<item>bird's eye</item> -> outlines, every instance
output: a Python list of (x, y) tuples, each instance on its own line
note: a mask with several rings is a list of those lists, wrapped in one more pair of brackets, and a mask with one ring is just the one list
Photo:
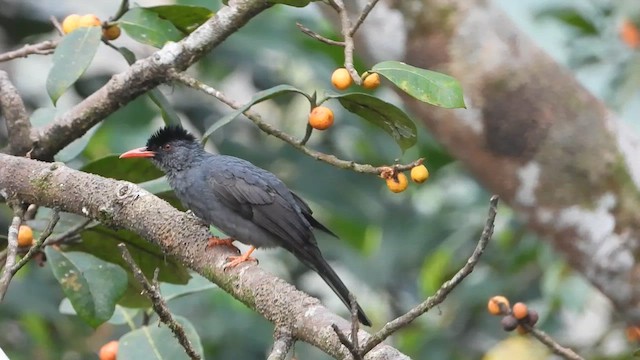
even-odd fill
[(164, 151), (168, 151), (171, 150), (171, 145), (169, 144), (164, 144), (162, 147)]

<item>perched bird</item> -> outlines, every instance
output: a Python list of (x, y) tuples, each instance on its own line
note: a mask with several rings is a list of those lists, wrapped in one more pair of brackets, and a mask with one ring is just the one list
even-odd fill
[[(302, 262), (320, 275), (349, 309), (349, 290), (323, 257), (312, 232), (314, 228), (335, 236), (332, 232), (314, 218), (308, 205), (273, 174), (245, 160), (230, 156), (207, 153), (195, 137), (179, 126), (168, 126), (159, 130), (148, 139), (146, 146), (123, 153), (120, 158), (144, 157), (149, 159), (166, 174), (168, 182), (181, 202), (199, 218), (223, 231), (230, 239), (211, 238), (210, 245), (231, 244), (235, 239), (252, 247), (244, 254), (235, 258), (224, 267), (235, 266), (250, 259), (250, 254), (258, 247), (282, 247), (292, 253)], [(358, 320), (365, 325), (372, 325), (358, 304)]]

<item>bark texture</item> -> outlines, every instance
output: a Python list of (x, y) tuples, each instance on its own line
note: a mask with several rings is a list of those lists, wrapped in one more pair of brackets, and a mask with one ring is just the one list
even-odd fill
[[(329, 311), (316, 299), (298, 290), (283, 280), (263, 271), (259, 266), (248, 264), (224, 271), (222, 267), (226, 262), (226, 257), (237, 254), (224, 247), (206, 248), (209, 236), (208, 227), (202, 225), (196, 219), (177, 210), (162, 200), (132, 183), (105, 178), (71, 169), (59, 163), (47, 163), (8, 155), (0, 154), (0, 195), (6, 199), (16, 199), (89, 217), (100, 221), (107, 225), (130, 230), (159, 245), (168, 256), (173, 256), (187, 266), (210, 280), (281, 329), (286, 329), (297, 339), (310, 343), (333, 357), (341, 359), (351, 357), (330, 326), (335, 323), (344, 332), (349, 334), (351, 323)], [(407, 359), (407, 357), (388, 345), (380, 345), (366, 355), (365, 359)], [(363, 344), (370, 335), (362, 330), (358, 334)]]
[[(433, 135), (493, 193), (497, 194), (517, 211), (537, 233), (550, 240), (572, 265), (613, 301), (616, 307), (631, 319), (640, 320), (640, 215), (640, 140), (605, 105), (582, 86), (569, 71), (557, 63), (514, 25), (495, 2), (484, 0), (414, 0), (398, 3), (393, 16), (401, 14), (403, 27), (388, 33), (389, 38), (381, 40), (374, 23), (364, 29), (364, 38), (376, 37), (377, 43), (405, 38), (404, 47), (395, 47), (400, 59), (410, 64), (450, 74), (462, 82), (467, 109), (448, 110), (429, 106), (403, 94), (407, 107), (426, 125)], [(376, 49), (369, 47), (369, 53), (376, 59)]]

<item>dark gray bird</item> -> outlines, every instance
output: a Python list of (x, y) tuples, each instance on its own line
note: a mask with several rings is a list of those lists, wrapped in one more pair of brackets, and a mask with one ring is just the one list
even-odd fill
[[(230, 244), (234, 239), (251, 246), (247, 253), (232, 260), (224, 267), (233, 267), (246, 260), (256, 247), (283, 247), (294, 255), (302, 262), (320, 275), (348, 308), (350, 292), (322, 255), (312, 231), (315, 228), (335, 236), (332, 232), (314, 218), (308, 205), (272, 173), (260, 168), (245, 160), (230, 156), (212, 154), (205, 151), (195, 137), (179, 126), (168, 126), (159, 130), (148, 139), (146, 146), (123, 153), (119, 158), (147, 157), (166, 174), (169, 183), (182, 203), (198, 217), (222, 230), (231, 239), (212, 239), (211, 244)], [(370, 321), (358, 304), (358, 318), (363, 325), (371, 326)]]

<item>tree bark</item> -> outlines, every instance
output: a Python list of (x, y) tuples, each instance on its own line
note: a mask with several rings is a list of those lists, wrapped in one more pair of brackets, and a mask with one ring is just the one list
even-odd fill
[[(557, 63), (512, 23), (495, 2), (484, 0), (415, 0), (400, 2), (392, 16), (402, 15), (405, 28), (389, 33), (390, 38), (383, 39), (374, 22), (363, 27), (364, 39), (376, 37), (376, 44), (405, 38), (404, 47), (396, 48), (400, 59), (411, 65), (451, 74), (462, 83), (467, 109), (448, 110), (427, 105), (403, 94), (404, 101), (417, 119), (421, 119), (431, 132), (490, 192), (498, 194), (524, 218), (530, 228), (549, 241), (563, 254), (569, 263), (612, 300), (617, 309), (633, 320), (640, 321), (640, 268), (638, 263), (640, 231), (640, 140), (605, 105), (582, 86), (571, 72)], [(375, 60), (381, 60), (380, 53), (370, 45), (367, 50)]]
[[(8, 155), (0, 154), (0, 195), (6, 199), (16, 199), (89, 217), (100, 221), (106, 225), (130, 230), (159, 245), (167, 255), (175, 257), (185, 265), (210, 280), (281, 329), (286, 329), (297, 339), (310, 343), (333, 357), (341, 359), (350, 357), (348, 351), (340, 342), (331, 325), (336, 323), (343, 332), (349, 334), (351, 323), (329, 311), (316, 299), (300, 291), (285, 281), (263, 271), (260, 267), (253, 265), (243, 265), (225, 271), (222, 267), (228, 256), (237, 254), (224, 247), (207, 249), (207, 241), (210, 236), (209, 230), (195, 219), (177, 210), (162, 200), (132, 183), (105, 178), (71, 169), (59, 163), (47, 163)], [(381, 344), (368, 353), (365, 359), (407, 359), (408, 357), (392, 347)], [(360, 343), (364, 343), (371, 336), (362, 329), (359, 333)]]

